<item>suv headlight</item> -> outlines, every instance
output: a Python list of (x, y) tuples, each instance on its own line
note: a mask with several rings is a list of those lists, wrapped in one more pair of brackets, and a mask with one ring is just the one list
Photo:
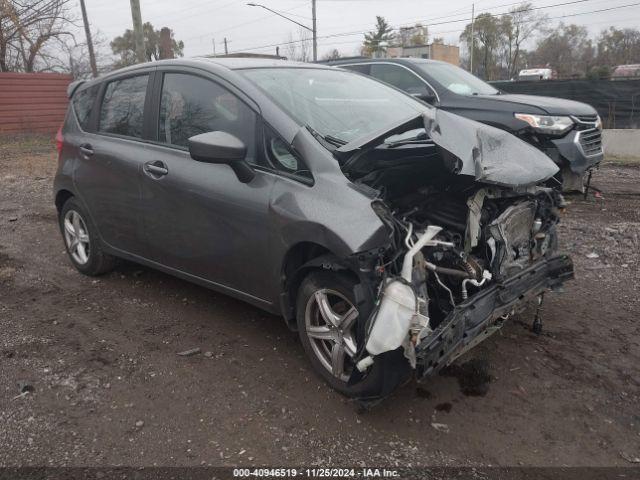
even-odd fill
[(542, 133), (555, 134), (561, 134), (569, 130), (573, 126), (573, 122), (571, 118), (567, 116), (550, 116), (529, 114), (519, 113), (515, 113), (514, 116), (520, 120), (524, 121), (536, 130)]
[(598, 114), (597, 117), (595, 126), (598, 130), (602, 131), (603, 127), (603, 125), (601, 117)]

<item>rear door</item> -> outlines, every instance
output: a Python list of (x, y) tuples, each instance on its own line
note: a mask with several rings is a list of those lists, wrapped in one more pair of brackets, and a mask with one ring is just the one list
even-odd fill
[(145, 142), (147, 131), (144, 120), (149, 97), (146, 92), (151, 89), (153, 70), (145, 70), (109, 80), (103, 83), (99, 95), (99, 109), (96, 114), (93, 133), (84, 136), (80, 145), (80, 159), (74, 173), (74, 180), (76, 188), (86, 205), (103, 241), (112, 248), (134, 255), (145, 256), (145, 247), (140, 214), (140, 176), (147, 153)]
[(271, 290), (264, 280), (269, 258), (269, 198), (276, 176), (258, 170), (254, 179), (247, 184), (241, 183), (228, 165), (200, 163), (192, 159), (188, 151), (188, 137), (211, 131), (225, 131), (242, 140), (247, 147), (247, 162), (255, 164), (258, 155), (259, 115), (247, 98), (231, 86), (202, 72), (185, 69), (178, 71), (158, 71), (155, 99), (155, 145), (150, 145), (150, 153), (142, 178), (143, 215), (151, 259), (179, 271), (207, 280), (227, 289), (251, 295), (256, 300), (265, 299)]

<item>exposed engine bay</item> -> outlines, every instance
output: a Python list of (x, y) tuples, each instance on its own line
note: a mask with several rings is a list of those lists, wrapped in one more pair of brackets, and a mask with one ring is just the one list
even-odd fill
[[(359, 357), (357, 368), (361, 375), (373, 364), (376, 356), (402, 347), (410, 365), (425, 374), (451, 361), (475, 340), (469, 333), (469, 328), (485, 332), (511, 315), (523, 300), (542, 295), (544, 291), (572, 275), (570, 260), (564, 255), (560, 261), (553, 260), (557, 247), (556, 225), (565, 206), (562, 196), (556, 190), (531, 184), (510, 186), (478, 181), (477, 176), (459, 174), (464, 168), (459, 157), (435, 143), (425, 134), (419, 131), (408, 136), (394, 136), (373, 148), (361, 150), (344, 162), (342, 171), (372, 199), (372, 207), (389, 230), (389, 246), (379, 254), (372, 269), (377, 290), (377, 304), (367, 323), (364, 350)], [(426, 345), (435, 345), (443, 364), (424, 365), (420, 358)], [(484, 300), (482, 316), (478, 316), (472, 300), (484, 292), (498, 297)], [(499, 299), (499, 291), (506, 288), (514, 290)], [(445, 336), (451, 345), (441, 345)]]

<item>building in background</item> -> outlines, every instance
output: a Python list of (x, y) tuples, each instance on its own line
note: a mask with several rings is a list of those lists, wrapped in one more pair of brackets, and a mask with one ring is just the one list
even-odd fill
[(449, 45), (441, 43), (432, 43), (428, 44), (416, 45), (404, 47), (400, 46), (396, 47), (389, 47), (386, 53), (386, 57), (391, 58), (399, 58), (403, 57), (420, 58), (444, 61), (454, 65), (459, 66), (460, 61), (459, 46)]

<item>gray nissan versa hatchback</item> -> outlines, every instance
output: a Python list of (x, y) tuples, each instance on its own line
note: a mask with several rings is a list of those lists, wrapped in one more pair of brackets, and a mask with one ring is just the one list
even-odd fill
[(540, 186), (559, 169), (544, 153), (504, 131), (429, 106), (371, 78), (333, 67), (277, 61), (240, 59), (208, 60), (167, 60), (120, 70), (96, 80), (71, 85), (68, 92), (72, 103), (58, 136), (59, 166), (55, 181), (55, 199), (63, 238), (72, 263), (82, 274), (97, 275), (109, 271), (118, 257), (143, 264), (227, 294), (284, 317), (292, 329), (297, 329), (314, 369), (336, 390), (364, 401), (381, 399), (412, 374), (420, 378), (433, 374), (493, 332), (528, 301), (538, 299), (573, 276), (571, 259), (557, 252), (557, 225), (564, 201), (557, 191)]

